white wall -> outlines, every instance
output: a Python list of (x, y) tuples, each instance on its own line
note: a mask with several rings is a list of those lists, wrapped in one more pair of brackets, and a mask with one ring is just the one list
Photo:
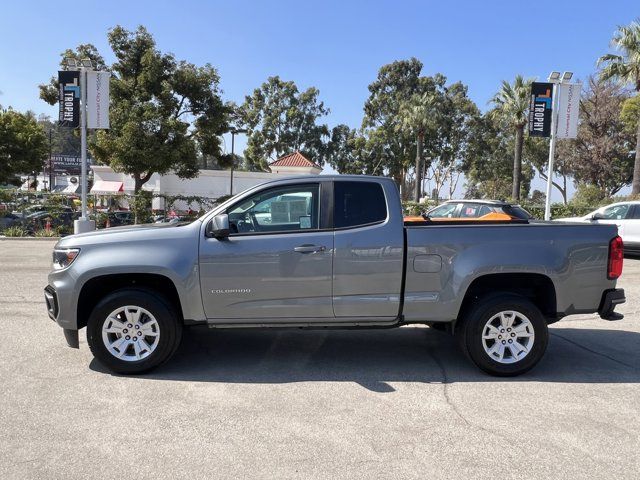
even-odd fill
[[(162, 175), (154, 174), (148, 182), (144, 184), (143, 189), (158, 194), (173, 195), (198, 196), (216, 198), (230, 194), (230, 170), (200, 170), (199, 176), (192, 179), (181, 179), (175, 174)], [(237, 194), (246, 189), (267, 181), (279, 178), (290, 177), (294, 173), (278, 174), (274, 173), (233, 171), (233, 192)], [(94, 173), (94, 182), (98, 180), (123, 182), (124, 191), (128, 194), (134, 194), (134, 181), (131, 176), (115, 172), (109, 166), (91, 166)], [(163, 209), (162, 199), (153, 199), (153, 209)], [(176, 210), (185, 210), (189, 207), (182, 202), (176, 202), (175, 206)]]

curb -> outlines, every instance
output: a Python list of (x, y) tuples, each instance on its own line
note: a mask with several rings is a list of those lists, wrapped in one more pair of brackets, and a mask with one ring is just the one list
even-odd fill
[(63, 237), (10, 237), (0, 236), (0, 241), (17, 241), (21, 240), (34, 241), (53, 241), (53, 240), (57, 241), (61, 239)]

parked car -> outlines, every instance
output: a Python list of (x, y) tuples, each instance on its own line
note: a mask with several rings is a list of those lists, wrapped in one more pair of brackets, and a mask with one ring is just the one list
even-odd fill
[(496, 218), (495, 214), (502, 214), (514, 219), (529, 220), (533, 218), (531, 214), (518, 205), (503, 201), (491, 200), (450, 200), (426, 212), (426, 216), (431, 219), (441, 219), (445, 218), (458, 219), (472, 218), (477, 219), (487, 218), (489, 219)]
[(21, 217), (17, 215), (12, 213), (7, 212), (0, 215), (0, 231), (11, 227), (20, 223)]
[(598, 312), (604, 320), (621, 319), (613, 307), (625, 301), (624, 291), (615, 287), (622, 270), (622, 242), (614, 225), (586, 225), (514, 220), (496, 224), (473, 220), (462, 225), (444, 222), (404, 223), (397, 187), (391, 178), (339, 175), (297, 177), (272, 181), (246, 190), (191, 223), (141, 225), (74, 235), (58, 241), (53, 251), (53, 270), (49, 275), (45, 295), (48, 315), (62, 327), (69, 346), (79, 348), (78, 331), (86, 326), (88, 344), (94, 356), (113, 372), (140, 373), (166, 362), (178, 349), (184, 325), (207, 325), (212, 328), (317, 327), (365, 328), (425, 324), (453, 332), (469, 359), (489, 374), (504, 376), (520, 375), (535, 366), (543, 356), (548, 342), (548, 325), (568, 315)]
[(573, 217), (554, 219), (554, 221), (561, 222), (574, 222), (598, 224), (609, 224), (618, 226), (618, 232), (624, 242), (625, 253), (636, 254), (640, 254), (640, 201), (629, 201), (627, 202), (619, 202), (606, 206), (600, 208), (582, 217)]
[(21, 226), (30, 234), (32, 234), (39, 230), (45, 229), (48, 221), (51, 228), (62, 226), (72, 229), (74, 220), (79, 218), (80, 213), (67, 210), (60, 212), (52, 212), (44, 210), (31, 213), (20, 219), (19, 223), (15, 224)]
[(117, 226), (130, 225), (134, 224), (135, 218), (134, 213), (130, 211), (118, 211), (114, 212), (109, 212), (108, 215), (110, 226)]

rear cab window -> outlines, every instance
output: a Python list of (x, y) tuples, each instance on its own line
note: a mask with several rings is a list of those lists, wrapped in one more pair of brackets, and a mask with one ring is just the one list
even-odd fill
[(378, 183), (373, 182), (347, 181), (336, 181), (334, 184), (334, 228), (350, 228), (380, 223), (387, 219), (387, 206), (384, 192), (382, 186)]

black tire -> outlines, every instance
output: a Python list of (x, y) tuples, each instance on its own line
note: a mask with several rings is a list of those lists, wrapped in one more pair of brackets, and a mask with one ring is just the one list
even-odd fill
[[(456, 329), (456, 335), (458, 342), (465, 353), (479, 368), (490, 375), (505, 377), (521, 375), (531, 369), (543, 358), (548, 342), (548, 330), (546, 321), (539, 309), (525, 297), (507, 293), (503, 294), (496, 294), (480, 299), (468, 309), (466, 314)], [(519, 361), (513, 355), (510, 347), (505, 349), (505, 360), (514, 363), (502, 363), (486, 352), (483, 340), (483, 331), (488, 321), (497, 314), (507, 311), (514, 311), (527, 318), (532, 326), (534, 336), (528, 352)], [(491, 350), (493, 340), (488, 340), (488, 348)], [(515, 322), (522, 322), (518, 318)]]
[[(93, 310), (88, 320), (87, 329), (87, 340), (91, 351), (97, 360), (115, 373), (126, 374), (139, 374), (149, 371), (167, 361), (175, 352), (178, 348), (182, 337), (182, 323), (173, 306), (155, 292), (140, 288), (132, 288), (118, 290), (104, 297)], [(136, 306), (145, 309), (155, 317), (159, 331), (159, 337), (155, 349), (143, 359), (131, 361), (122, 360), (110, 353), (103, 340), (102, 331), (103, 325), (109, 315), (119, 308), (125, 306)]]

